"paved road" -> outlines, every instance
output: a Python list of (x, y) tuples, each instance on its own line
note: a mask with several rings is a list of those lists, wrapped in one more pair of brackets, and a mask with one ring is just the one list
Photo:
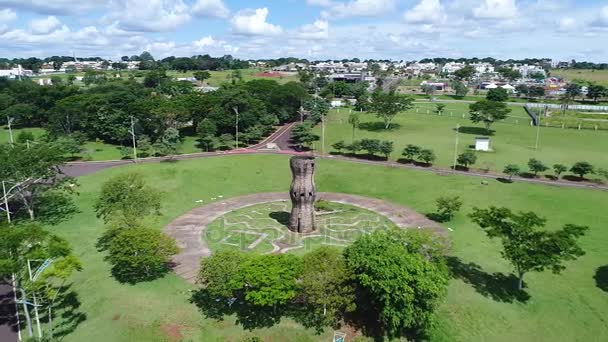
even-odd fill
[(12, 286), (7, 283), (0, 285), (0, 341), (5, 342), (14, 342), (18, 341), (17, 319), (15, 313), (14, 295), (12, 290)]

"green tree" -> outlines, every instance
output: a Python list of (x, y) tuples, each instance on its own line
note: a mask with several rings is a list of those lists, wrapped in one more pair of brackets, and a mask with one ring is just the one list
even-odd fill
[(455, 96), (459, 97), (463, 97), (467, 95), (469, 91), (469, 88), (459, 81), (457, 81), (453, 83), (452, 87), (455, 93)]
[(536, 72), (531, 74), (530, 73), (529, 78), (530, 78), (537, 81), (543, 81), (545, 78), (545, 74), (541, 72)]
[(342, 140), (337, 142), (332, 145), (333, 148), (339, 152), (337, 153), (341, 153), (342, 150), (345, 149), (346, 145), (344, 141)]
[(531, 158), (528, 162), (528, 166), (531, 172), (533, 172), (535, 176), (537, 176), (539, 172), (543, 172), (548, 170), (549, 168), (539, 160), (535, 159), (536, 158)]
[(443, 112), (446, 106), (445, 104), (441, 103), (437, 103), (434, 112), (439, 115), (441, 115)]
[(209, 292), (212, 296), (226, 298), (231, 298), (237, 296), (237, 291), (241, 290), (239, 283), (240, 272), (242, 265), (248, 256), (241, 252), (229, 249), (225, 249), (214, 253), (211, 257), (201, 259), (201, 266), (198, 278), (198, 283), (201, 284), (202, 288)]
[(176, 154), (179, 146), (181, 142), (181, 138), (179, 132), (176, 128), (171, 127), (166, 129), (161, 138), (155, 145), (158, 154), (163, 155), (167, 155), (171, 156)]
[(394, 92), (390, 92), (386, 93), (379, 90), (372, 94), (372, 102), (370, 105), (370, 112), (375, 114), (384, 121), (385, 129), (389, 129), (392, 122), (396, 115), (400, 112), (406, 111), (412, 107), (413, 98), (397, 94)]
[(61, 137), (57, 139), (56, 144), (58, 144), (60, 148), (64, 153), (68, 153), (73, 158), (77, 154), (81, 153), (84, 150), (82, 142), (70, 135), (66, 135)]
[(390, 338), (397, 338), (407, 330), (419, 331), (429, 327), (433, 321), (434, 312), (445, 298), (449, 275), (444, 256), (444, 246), (441, 241), (429, 233), (416, 230), (409, 231), (399, 230), (381, 231), (377, 230), (370, 234), (362, 236), (344, 251), (347, 266), (353, 274), (357, 285), (360, 289), (358, 310), (360, 315), (377, 322), (381, 330)]
[(488, 134), (491, 133), (490, 129), (492, 124), (498, 121), (506, 119), (508, 115), (511, 111), (504, 102), (499, 102), (487, 100), (482, 100), (469, 105), (470, 113), (470, 118), (473, 123), (483, 123)]
[(402, 153), (403, 156), (408, 160), (413, 161), (419, 154), (422, 149), (421, 147), (412, 144), (408, 144), (404, 149)]
[(31, 131), (23, 130), (18, 133), (16, 141), (20, 144), (26, 144), (29, 142), (33, 142), (35, 141), (35, 137), (33, 133)]
[(159, 214), (161, 205), (161, 193), (157, 190), (147, 184), (142, 174), (130, 172), (118, 175), (111, 178), (102, 185), (100, 196), (94, 206), (97, 216), (103, 219), (106, 223), (117, 218), (123, 218), (128, 222), (136, 223), (142, 217), (154, 214)]
[(213, 121), (205, 117), (197, 126), (197, 133), (199, 137), (201, 143), (205, 148), (207, 152), (211, 149), (213, 149), (213, 143), (217, 134), (217, 126), (214, 121)]
[(354, 142), (356, 129), (358, 129), (360, 124), (360, 117), (358, 112), (355, 111), (350, 114), (349, 113), (348, 122), (352, 127), (352, 134), (351, 143)]
[(426, 164), (429, 165), (433, 165), (431, 164), (435, 161), (436, 157), (433, 151), (429, 149), (422, 149), (418, 154), (418, 158)]
[(455, 213), (459, 211), (462, 206), (463, 202), (459, 196), (453, 196), (451, 197), (447, 196), (443, 196), (436, 199), (437, 209), (437, 216), (442, 222), (451, 220), (454, 216)]
[(271, 307), (276, 308), (277, 306), (285, 304), (295, 298), (298, 293), (298, 284), (297, 280), (300, 275), (302, 267), (301, 259), (291, 254), (283, 254), (279, 255), (259, 255), (246, 258), (241, 265), (236, 282), (241, 290), (244, 291), (244, 299), (249, 303), (253, 305)]
[(432, 85), (428, 84), (424, 84), (421, 86), (421, 90), (428, 96), (430, 96), (434, 94), (436, 90), (436, 87)]
[(459, 165), (463, 166), (466, 170), (471, 165), (475, 164), (477, 160), (477, 156), (474, 152), (470, 151), (467, 151), (463, 153), (458, 155), (457, 160), (458, 165)]
[(346, 146), (345, 149), (350, 152), (348, 153), (354, 154), (358, 153), (362, 148), (361, 141), (354, 141), (354, 142)]
[(585, 161), (581, 161), (583, 162), (578, 162), (573, 165), (570, 169), (570, 173), (571, 172), (579, 176), (580, 179), (584, 179), (585, 174), (593, 174), (594, 172), (594, 167), (589, 163)]
[(211, 74), (207, 71), (197, 71), (193, 73), (194, 78), (199, 81), (203, 81), (208, 79), (211, 78)]
[(556, 179), (559, 179), (562, 173), (567, 171), (568, 170), (567, 166), (566, 166), (562, 164), (554, 164), (553, 167)]
[(466, 65), (466, 66), (460, 69), (455, 71), (454, 74), (455, 77), (460, 80), (467, 80), (472, 78), (475, 74), (475, 69), (470, 65)]
[(393, 142), (391, 141), (380, 141), (379, 148), (378, 152), (384, 155), (387, 160), (389, 159), (390, 155), (393, 151)]
[(235, 147), (235, 138), (232, 134), (226, 133), (220, 135), (218, 139), (218, 143), (221, 149), (231, 149)]
[(509, 181), (512, 181), (512, 177), (515, 176), (519, 175), (521, 171), (520, 170), (519, 166), (518, 166), (514, 164), (509, 164), (504, 167), (503, 172), (509, 176)]
[(522, 77), (521, 73), (517, 70), (512, 69), (507, 67), (502, 67), (495, 70), (500, 74), (502, 78), (512, 82)]
[(565, 269), (564, 262), (576, 259), (585, 254), (577, 242), (578, 238), (584, 235), (588, 227), (566, 224), (562, 230), (552, 231), (542, 231), (537, 229), (545, 226), (546, 220), (531, 212), (522, 212), (517, 214), (506, 208), (491, 207), (487, 209), (474, 208), (470, 216), (486, 233), (489, 238), (499, 238), (503, 249), (501, 253), (503, 257), (511, 263), (519, 280), (517, 289), (522, 290), (524, 275), (529, 272), (541, 272), (549, 268), (553, 273), (558, 274)]
[(361, 147), (361, 149), (367, 151), (369, 155), (374, 155), (379, 152), (380, 152), (380, 141), (377, 139), (363, 139), (360, 141)]
[(588, 90), (586, 96), (596, 102), (598, 101), (598, 99), (603, 97), (608, 96), (608, 88), (602, 85), (595, 84), (591, 84), (588, 86)]
[(495, 89), (490, 89), (486, 95), (486, 99), (489, 101), (504, 102), (508, 100), (508, 94), (505, 88), (497, 88)]
[(317, 135), (312, 133), (312, 128), (311, 123), (305, 122), (300, 124), (296, 125), (292, 131), (292, 138), (295, 143), (301, 148), (304, 146), (310, 147), (313, 142), (318, 140), (321, 138)]
[(156, 279), (167, 273), (170, 269), (169, 264), (172, 256), (178, 252), (177, 246), (174, 240), (157, 230), (148, 228), (141, 226), (135, 226), (120, 230), (111, 240), (108, 247), (107, 259), (112, 265), (112, 274), (119, 282), (134, 283)]
[(302, 272), (299, 278), (299, 285), (307, 307), (306, 311), (309, 325), (316, 327), (319, 331), (325, 326), (337, 327), (344, 314), (355, 310), (355, 292), (353, 281), (353, 275), (347, 267), (341, 251), (335, 248), (325, 246), (316, 249), (304, 255)]

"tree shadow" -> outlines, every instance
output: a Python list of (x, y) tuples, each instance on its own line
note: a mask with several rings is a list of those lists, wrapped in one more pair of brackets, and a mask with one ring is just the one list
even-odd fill
[(436, 222), (443, 223), (449, 221), (449, 218), (444, 215), (438, 214), (440, 213), (431, 212), (433, 213), (427, 213), (425, 216), (429, 219)]
[[(54, 340), (61, 341), (66, 336), (73, 332), (78, 326), (87, 319), (87, 315), (79, 310), (81, 303), (76, 292), (71, 289), (71, 285), (63, 287), (58, 298), (54, 303), (52, 307), (53, 335)], [(49, 322), (48, 310), (45, 306), (44, 310), (39, 311), (41, 315), (40, 318), (41, 322), (48, 324)]]
[(564, 175), (562, 178), (565, 180), (575, 182), (581, 182), (586, 180), (583, 176), (581, 179), (581, 177), (573, 175)]
[(288, 226), (289, 223), (290, 213), (283, 211), (279, 211), (281, 212), (271, 212), (269, 215), (270, 218), (273, 219), (283, 226)]
[[(489, 131), (482, 127), (478, 127), (464, 126), (465, 127), (460, 127), (458, 130), (459, 133), (475, 135), (484, 136), (490, 136), (494, 135), (494, 130)], [(455, 130), (457, 129), (452, 129)]]
[(499, 182), (505, 184), (509, 184), (513, 183), (513, 180), (511, 179), (506, 178), (502, 177), (500, 177), (496, 179)]
[(49, 191), (37, 198), (35, 205), (38, 209), (36, 212), (36, 217), (40, 222), (51, 225), (56, 225), (67, 220), (75, 214), (79, 213), (80, 211), (70, 196), (64, 193), (55, 191)]
[(512, 274), (507, 275), (503, 273), (497, 272), (491, 274), (484, 272), (479, 264), (471, 263), (463, 263), (459, 258), (451, 256), (447, 258), (448, 265), (453, 277), (462, 280), (466, 283), (471, 284), (476, 291), (486, 297), (491, 298), (496, 301), (511, 303), (515, 301), (522, 302), (528, 301), (530, 297), (528, 293), (524, 290), (518, 290), (517, 285), (518, 281), (517, 277)]
[(533, 179), (537, 177), (534, 173), (528, 172), (523, 172), (519, 174), (520, 177), (528, 179)]
[(244, 329), (249, 330), (264, 328), (269, 328), (279, 323), (281, 319), (287, 312), (287, 307), (282, 306), (274, 308), (249, 305), (236, 299), (232, 303), (224, 298), (218, 298), (212, 295), (206, 289), (200, 289), (193, 293), (190, 302), (196, 305), (204, 316), (207, 318), (223, 321), (224, 317), (234, 315), (236, 318), (236, 324), (241, 325)]
[(597, 287), (606, 292), (608, 292), (608, 265), (606, 265), (597, 268), (594, 277), (596, 284)]
[(364, 122), (359, 124), (359, 129), (368, 131), (372, 132), (387, 131), (392, 131), (397, 130), (401, 128), (401, 125), (398, 123), (391, 123), (390, 127), (389, 128), (385, 128), (385, 124), (382, 122), (376, 121), (378, 122)]

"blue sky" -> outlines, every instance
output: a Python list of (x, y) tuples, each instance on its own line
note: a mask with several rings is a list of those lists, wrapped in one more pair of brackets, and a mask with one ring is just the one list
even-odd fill
[(571, 59), (608, 62), (608, 1), (575, 0), (256, 0), (0, 0), (0, 53), (1, 57), (68, 55), (114, 57), (149, 51), (156, 57), (208, 54), (216, 56), (228, 54), (241, 58), (271, 58), (293, 56), (313, 59), (370, 58), (414, 60), (429, 57), (490, 57), (503, 58), (547, 57), (564, 60)]

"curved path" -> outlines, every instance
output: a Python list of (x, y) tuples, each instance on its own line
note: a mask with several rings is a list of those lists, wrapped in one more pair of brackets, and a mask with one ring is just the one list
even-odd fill
[[(257, 204), (290, 200), (288, 192), (278, 193), (260, 193), (227, 199), (196, 208), (175, 220), (164, 228), (164, 232), (176, 239), (180, 252), (172, 259), (175, 264), (174, 271), (189, 282), (194, 283), (200, 267), (200, 259), (210, 256), (211, 252), (203, 238), (203, 232), (210, 223), (231, 211)], [(440, 234), (446, 234), (445, 230), (437, 223), (428, 219), (424, 216), (406, 207), (394, 204), (386, 201), (355, 195), (339, 193), (319, 193), (318, 198), (324, 200), (360, 207), (375, 212), (388, 218), (400, 228), (412, 228), (421, 227)]]

